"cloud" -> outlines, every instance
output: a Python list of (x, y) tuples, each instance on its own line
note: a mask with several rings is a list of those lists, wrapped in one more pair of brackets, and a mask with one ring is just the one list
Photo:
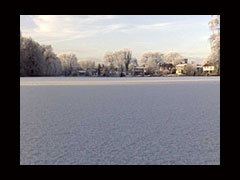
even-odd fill
[(186, 30), (191, 28), (198, 27), (199, 23), (177, 22), (166, 22), (147, 24), (130, 24), (116, 23), (116, 19), (120, 17), (115, 15), (30, 15), (31, 21), (34, 25), (29, 27), (21, 26), (22, 33), (25, 35), (30, 36), (37, 40), (41, 43), (47, 43), (60, 42), (72, 40), (81, 38), (85, 38), (94, 36), (100, 33), (108, 33), (116, 31), (122, 33), (149, 32), (153, 30), (156, 31), (177, 31)]
[(168, 31), (175, 32), (187, 30), (194, 29), (205, 26), (207, 27), (207, 24), (203, 24), (202, 22), (192, 22), (180, 21), (177, 21), (173, 22), (167, 22), (157, 23), (147, 24), (133, 25), (129, 24), (127, 27), (129, 28), (122, 29), (119, 31), (126, 33), (130, 33), (138, 31), (148, 31), (148, 32), (153, 30), (162, 31)]
[(41, 41), (48, 42), (58, 42), (76, 39), (80, 38), (84, 38), (92, 36), (98, 33), (105, 33), (113, 31), (118, 29), (123, 26), (120, 24), (116, 24), (106, 25), (105, 22), (111, 20), (115, 18), (115, 16), (107, 15), (83, 15), (79, 16), (75, 15), (72, 16), (68, 15), (32, 15), (34, 16), (29, 16), (34, 24), (34, 27), (28, 28), (20, 27), (24, 34), (30, 34), (34, 38), (36, 38)]
[(146, 24), (136, 25), (128, 24), (125, 28), (121, 29), (120, 28), (120, 32), (128, 33), (129, 32), (142, 31), (157, 30), (169, 30), (167, 29), (171, 28), (169, 27), (175, 23), (154, 23), (152, 24)]
[[(51, 44), (59, 52), (66, 50), (73, 50), (78, 53), (79, 49), (84, 50), (84, 52), (79, 52), (79, 55), (83, 56), (93, 56), (97, 54), (100, 57), (103, 50), (108, 49), (116, 49), (122, 46), (127, 46), (132, 47), (137, 54), (146, 49), (153, 50), (161, 49), (160, 52), (175, 49), (179, 51), (187, 49), (190, 52), (185, 52), (186, 55), (197, 56), (203, 57), (209, 47), (208, 36), (211, 33), (208, 29), (208, 22), (181, 18), (181, 20), (174, 19), (164, 19), (161, 15), (157, 19), (147, 16), (141, 20), (141, 16), (128, 16), (106, 15), (30, 15), (26, 16), (20, 16), (20, 26), (23, 36), (30, 36), (35, 40), (41, 44)], [(83, 39), (81, 42), (75, 41), (77, 39)], [(91, 37), (98, 37), (95, 39), (89, 37)], [(109, 37), (104, 35), (109, 34)]]
[(153, 30), (157, 29), (157, 30), (166, 28), (170, 28), (168, 27), (174, 23), (159, 23), (155, 24), (141, 25), (137, 26), (136, 28), (140, 29)]

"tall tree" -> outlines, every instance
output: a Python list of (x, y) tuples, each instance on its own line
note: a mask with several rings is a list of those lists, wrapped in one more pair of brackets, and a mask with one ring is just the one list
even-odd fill
[(98, 66), (97, 72), (99, 77), (101, 76), (101, 65), (99, 63)]
[(44, 59), (44, 58), (40, 44), (36, 42), (30, 38), (20, 37), (21, 38), (20, 41), (20, 75), (23, 76), (41, 76), (43, 75)]
[(114, 56), (114, 53), (112, 52), (105, 52), (104, 57), (104, 62), (108, 67), (109, 65), (109, 69), (110, 73), (114, 73), (115, 67), (116, 69), (116, 63), (117, 65), (116, 60)]
[(124, 48), (126, 49), (124, 49), (120, 51), (120, 55), (124, 65), (125, 65), (126, 75), (128, 75), (129, 64), (130, 64), (132, 57), (132, 52), (128, 49)]
[(44, 58), (44, 75), (49, 76), (56, 76), (61, 75), (62, 71), (61, 61), (60, 60), (55, 53), (54, 53), (52, 48), (51, 45), (42, 45), (42, 49)]
[(203, 64), (207, 64), (214, 65), (216, 69), (217, 74), (219, 75), (220, 73), (220, 15), (215, 16), (217, 17), (213, 16), (212, 15), (212, 19), (209, 22), (209, 27), (212, 32), (212, 33), (209, 38), (210, 44), (211, 49), (209, 54), (203, 63)]
[(54, 76), (61, 75), (61, 69), (62, 69), (60, 60), (56, 57), (56, 55), (53, 51), (51, 46), (43, 45), (41, 45), (30, 38), (23, 37), (20, 30), (20, 76)]

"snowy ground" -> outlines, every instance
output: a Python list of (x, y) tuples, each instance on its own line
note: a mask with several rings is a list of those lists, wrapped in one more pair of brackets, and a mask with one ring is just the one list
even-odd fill
[(120, 78), (108, 78), (50, 77), (48, 78), (20, 78), (20, 164), (163, 164), (220, 164), (220, 77), (192, 77)]

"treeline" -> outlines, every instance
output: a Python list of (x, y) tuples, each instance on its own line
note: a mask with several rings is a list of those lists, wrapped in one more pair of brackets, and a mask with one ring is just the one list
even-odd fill
[[(20, 76), (76, 76), (79, 70), (99, 69), (103, 69), (112, 75), (116, 74), (120, 74), (124, 72), (127, 75), (133, 71), (133, 68), (139, 66), (138, 60), (132, 55), (132, 51), (126, 48), (122, 50), (111, 52), (106, 52), (104, 55), (104, 62), (101, 67), (101, 65), (89, 60), (87, 61), (78, 61), (76, 55), (72, 53), (64, 53), (56, 55), (53, 51), (51, 45), (41, 45), (30, 38), (22, 37), (20, 32)], [(183, 58), (179, 53), (175, 52), (170, 52), (166, 54), (162, 54), (158, 52), (144, 52), (139, 63), (145, 67), (147, 71), (151, 72), (159, 70), (159, 65), (165, 63), (170, 63), (176, 65), (185, 62)]]
[(20, 31), (20, 76), (22, 77), (27, 76), (25, 77), (32, 76), (76, 76), (79, 70), (85, 70), (93, 68), (96, 68), (95, 62), (90, 60), (79, 61), (74, 53), (67, 53), (55, 54), (52, 49), (51, 45), (41, 45), (35, 41), (31, 38), (23, 37)]
[(41, 45), (30, 38), (22, 37), (21, 32), (20, 34), (20, 76), (57, 76), (62, 74), (62, 65), (60, 60), (54, 52), (52, 51), (52, 47), (50, 46)]
[(21, 32), (20, 35), (20, 76), (70, 76), (74, 75), (79, 68), (80, 70), (80, 66), (78, 62), (77, 63), (77, 58), (75, 54), (71, 53), (67, 53), (61, 54), (58, 55), (54, 53), (52, 48), (51, 45), (41, 45), (35, 41), (30, 38), (22, 37)]
[(151, 52), (153, 51), (144, 52), (141, 57), (140, 61), (139, 63), (137, 59), (133, 57), (132, 56), (132, 52), (128, 49), (124, 49), (122, 50), (110, 52), (106, 52), (104, 56), (104, 64), (109, 67), (111, 74), (115, 71), (116, 71), (120, 73), (125, 72), (127, 76), (127, 74), (132, 71), (134, 67), (141, 65), (145, 68), (147, 72), (152, 73), (159, 71), (159, 66), (163, 64), (171, 64), (175, 65), (180, 64), (185, 62), (184, 58), (178, 53), (176, 52), (169, 52), (165, 54), (158, 52)]

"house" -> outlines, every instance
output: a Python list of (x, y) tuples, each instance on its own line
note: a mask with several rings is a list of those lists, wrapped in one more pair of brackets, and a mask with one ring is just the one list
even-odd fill
[(96, 76), (97, 74), (97, 69), (95, 68), (87, 68), (86, 73), (87, 76)]
[(215, 74), (215, 67), (213, 65), (209, 64), (204, 64), (203, 67), (203, 71), (204, 75), (211, 75)]
[(146, 68), (142, 67), (134, 67), (132, 71), (134, 76), (136, 75), (136, 76), (140, 75), (143, 76), (144, 74), (144, 69)]
[(185, 74), (185, 69), (187, 65), (188, 64), (179, 64), (177, 65), (176, 66), (176, 73), (177, 75), (181, 75)]
[(86, 71), (82, 70), (79, 70), (78, 72), (78, 76), (86, 76)]
[(159, 64), (159, 70), (162, 71), (169, 71), (169, 73), (174, 73), (175, 67), (173, 64), (169, 63), (170, 64), (164, 63), (163, 64)]

